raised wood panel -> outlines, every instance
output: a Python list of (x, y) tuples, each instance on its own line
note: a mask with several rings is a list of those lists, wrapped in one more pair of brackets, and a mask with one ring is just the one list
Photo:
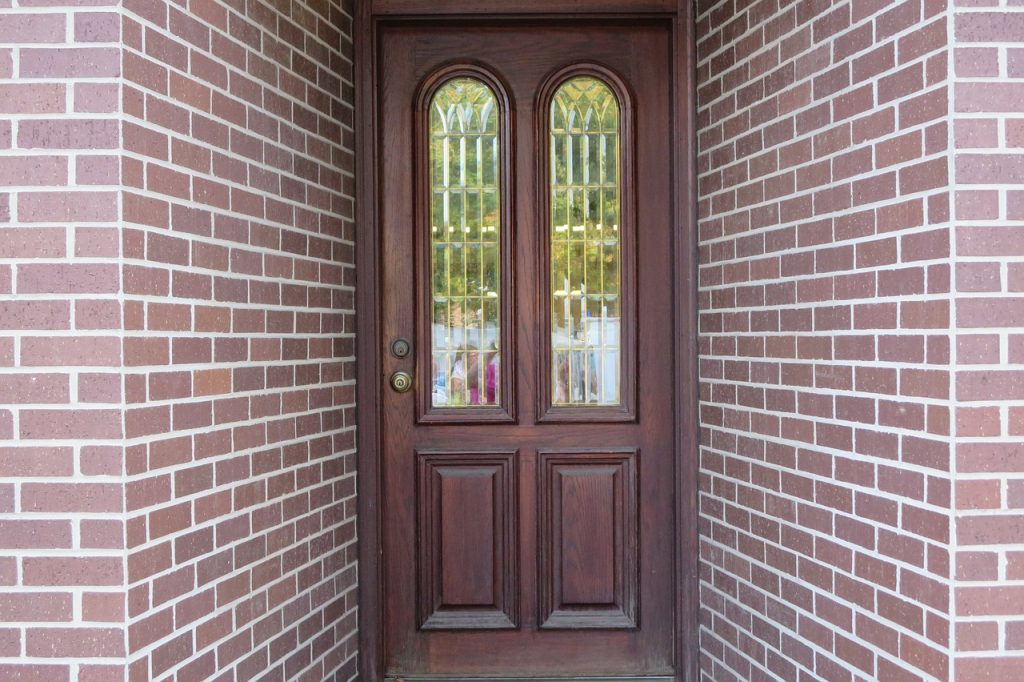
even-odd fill
[(495, 517), (495, 477), (499, 475), (497, 469), (462, 466), (435, 469), (440, 485), (440, 569), (441, 586), (440, 604), (445, 607), (485, 607), (495, 605), (495, 558)]
[(418, 572), (419, 620), (421, 629), (514, 629), (518, 621), (517, 597), (515, 452), (418, 452)]
[(563, 468), (556, 472), (560, 505), (561, 562), (558, 568), (561, 573), (561, 600), (564, 606), (584, 606), (596, 604), (611, 604), (615, 602), (615, 539), (611, 532), (615, 529), (615, 476), (617, 467), (595, 466)]
[(543, 629), (616, 629), (637, 627), (639, 606), (638, 543), (637, 451), (633, 449), (539, 453), (539, 498), (541, 506), (539, 537), (540, 574), (540, 622)]

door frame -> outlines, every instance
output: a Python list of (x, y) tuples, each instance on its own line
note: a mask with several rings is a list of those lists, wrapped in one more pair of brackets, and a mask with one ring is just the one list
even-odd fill
[(382, 22), (460, 15), (485, 16), (492, 18), (554, 18), (572, 16), (631, 18), (663, 17), (673, 23), (673, 83), (680, 74), (689, 74), (690, 88), (673, 92), (671, 118), (673, 129), (673, 220), (675, 335), (674, 399), (676, 424), (674, 448), (677, 543), (675, 552), (676, 628), (689, 635), (675, 646), (676, 680), (694, 682), (699, 679), (699, 590), (698, 492), (699, 432), (697, 352), (697, 281), (696, 86), (695, 26), (692, 0), (515, 0), (514, 4), (506, 0), (356, 0), (354, 21), (356, 114), (356, 313), (358, 581), (359, 674), (366, 681), (384, 680), (382, 538), (380, 509), (381, 489), (381, 404), (383, 345), (379, 337), (380, 269), (378, 205), (376, 36)]

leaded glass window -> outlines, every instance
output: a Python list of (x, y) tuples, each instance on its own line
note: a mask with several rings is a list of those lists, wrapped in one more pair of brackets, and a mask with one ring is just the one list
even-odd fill
[(501, 215), (502, 211), (500, 109), (494, 92), (487, 84), (473, 77), (456, 77), (441, 85), (429, 103), (429, 216), (431, 284), (431, 406), (465, 408), (493, 406), (501, 404)]
[(621, 404), (622, 292), (620, 226), (621, 222), (620, 105), (609, 85), (592, 76), (577, 76), (566, 81), (555, 91), (550, 110), (550, 291), (552, 404), (556, 406), (604, 406)]

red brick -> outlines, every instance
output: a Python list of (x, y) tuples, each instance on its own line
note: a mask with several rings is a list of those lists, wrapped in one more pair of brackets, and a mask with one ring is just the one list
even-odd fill
[(956, 179), (960, 182), (965, 184), (996, 183), (1003, 183), (1019, 185), (1024, 181), (1024, 154), (984, 154), (960, 153), (956, 155), (955, 166)]
[(945, 48), (948, 41), (945, 16), (913, 32), (898, 40), (899, 63), (904, 63), (935, 51)]
[(117, 623), (122, 623), (124, 618), (124, 595), (120, 592), (87, 592), (82, 595), (83, 620), (90, 622)]
[(75, 317), (75, 329), (83, 331), (120, 329), (121, 325), (120, 304), (115, 300), (77, 300), (74, 307)]
[(955, 392), (958, 400), (965, 401), (992, 400), (1017, 400), (1024, 399), (1024, 372), (1009, 370), (987, 370), (985, 371), (965, 371), (958, 373)]
[(0, 170), (0, 185), (19, 186), (45, 186), (62, 185), (67, 182), (68, 174), (68, 163), (66, 158), (55, 156), (29, 156), (25, 157), (8, 157)]
[(0, 257), (7, 258), (58, 258), (65, 255), (66, 239), (65, 230), (61, 228), (40, 227), (22, 228), (7, 226), (0, 234)]
[(973, 256), (1014, 256), (1024, 255), (1024, 245), (1021, 245), (1017, 229), (1013, 227), (1001, 227), (979, 226), (977, 227), (957, 227), (956, 232), (956, 251), (958, 255)]
[(56, 594), (44, 592), (26, 592), (22, 593), (9, 593), (0, 595), (0, 621), (7, 622), (63, 622), (71, 620), (73, 611), (72, 596), (68, 594)]
[(0, 18), (0, 33), (10, 36), (17, 36), (18, 42), (31, 43), (59, 43), (64, 42), (66, 33), (66, 15), (61, 13), (46, 14), (42, 13), (9, 13)]
[(51, 410), (32, 409), (22, 411), (20, 422), (20, 437), (26, 439), (113, 439), (120, 438), (122, 434), (120, 412), (116, 410), (85, 409)]
[(901, 194), (910, 194), (939, 188), (948, 185), (948, 164), (946, 158), (940, 158), (901, 168), (899, 172), (899, 184)]
[(151, 538), (157, 538), (186, 528), (192, 523), (191, 505), (186, 503), (152, 512), (149, 517), (149, 522)]
[(1024, 327), (1024, 297), (1016, 298), (972, 298), (959, 299), (957, 306), (957, 326), (964, 328), (995, 327)]
[[(76, 113), (110, 114), (118, 111), (120, 104), (118, 87), (116, 83), (97, 82), (80, 82), (75, 84), (74, 93), (74, 109)], [(99, 184), (114, 184), (112, 183), (95, 183)], [(86, 184), (93, 184), (91, 181)]]
[[(92, 150), (101, 149), (108, 150), (117, 148), (118, 140), (118, 130), (116, 122), (104, 119), (29, 119), (20, 123), (18, 129), (18, 147), (25, 149), (85, 149)], [(59, 203), (53, 209), (69, 208), (60, 204), (69, 200), (53, 192), (49, 197), (39, 197), (45, 203), (48, 198)], [(19, 209), (19, 217), (24, 221), (38, 205), (34, 202), (25, 205), (28, 212), (23, 214)], [(42, 221), (51, 220), (43, 217)]]
[(64, 682), (70, 680), (70, 667), (66, 665), (53, 665), (30, 663), (2, 663), (0, 667), (0, 678), (15, 680), (19, 682)]
[(72, 475), (74, 464), (73, 453), (70, 447), (1, 447), (0, 452), (0, 476), (5, 477), (23, 476), (28, 477), (64, 476)]
[(946, 653), (936, 647), (930, 646), (913, 637), (904, 634), (900, 636), (901, 657), (903, 661), (939, 679), (948, 679), (949, 657)]
[(120, 365), (120, 344), (118, 339), (113, 337), (76, 336), (74, 337), (26, 337), (22, 339), (21, 359), (24, 366), (53, 367), (70, 366), (91, 366), (116, 367)]
[(990, 13), (970, 12), (956, 15), (954, 21), (954, 35), (960, 41), (974, 43), (1024, 42), (1024, 19), (1019, 12), (996, 12)]
[(122, 586), (123, 580), (122, 559), (118, 557), (78, 557), (74, 558), (56, 557), (27, 557), (23, 560), (24, 568), (24, 584), (39, 586)]
[(901, 327), (908, 329), (943, 329), (949, 326), (949, 303), (940, 299), (936, 301), (906, 301), (901, 304)]
[(0, 520), (0, 547), (7, 549), (66, 549), (71, 547), (71, 525), (68, 521), (29, 520)]
[(123, 631), (118, 628), (90, 628), (29, 628), (26, 632), (26, 654), (35, 657), (71, 658), (82, 657), (116, 657), (124, 654), (124, 642)]
[(991, 407), (973, 408), (967, 408), (961, 407), (956, 410), (957, 434), (961, 436), (976, 437), (993, 436), (999, 436), (1001, 431), (1001, 421), (998, 408)]
[(65, 85), (51, 83), (29, 84), (9, 83), (0, 85), (0, 112), (7, 114), (35, 114), (64, 113), (66, 104)]
[(118, 513), (122, 511), (122, 501), (123, 491), (120, 485), (111, 483), (95, 483), (78, 482), (69, 484), (47, 483), (26, 483), (22, 485), (22, 510), (30, 512), (76, 512), (99, 513), (105, 512)]
[(1019, 544), (1024, 536), (1024, 514), (1004, 514), (1000, 515), (988, 514), (983, 516), (972, 516), (962, 517), (957, 520), (956, 529), (958, 542), (963, 545), (976, 545)]
[(25, 300), (21, 301), (0, 301), (0, 329), (29, 330), (35, 331), (68, 329), (70, 325), (70, 308), (67, 302), (42, 300)]
[(74, 30), (75, 40), (79, 42), (117, 42), (120, 38), (120, 18), (118, 14), (111, 12), (88, 12), (74, 15)]
[(982, 580), (996, 580), (999, 571), (998, 564), (999, 556), (993, 552), (977, 551), (958, 551), (956, 557), (956, 570), (955, 575), (957, 579), (963, 582)]
[[(80, 543), (83, 548), (100, 549), (122, 549), (124, 545), (124, 534), (123, 523), (117, 520), (83, 520), (80, 524)], [(120, 500), (118, 506), (120, 507)]]
[(900, 129), (904, 129), (934, 120), (948, 113), (948, 95), (943, 89), (936, 89), (903, 101), (898, 105)]
[(958, 657), (954, 663), (955, 679), (959, 682), (983, 682), (995, 679), (1011, 679), (1018, 674), (1024, 664), (1024, 656), (1009, 655), (995, 658), (990, 656), (980, 657)]
[(0, 403), (19, 404), (17, 403), (55, 404), (66, 403), (70, 399), (68, 375), (59, 374), (13, 374), (7, 376), (0, 386)]

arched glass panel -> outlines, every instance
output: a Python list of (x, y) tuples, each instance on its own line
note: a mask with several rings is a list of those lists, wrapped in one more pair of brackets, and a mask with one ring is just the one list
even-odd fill
[(433, 407), (475, 407), (500, 405), (501, 399), (501, 328), (501, 167), (500, 112), (496, 95), (486, 83), (471, 77), (458, 77), (444, 83), (429, 102), (429, 211), (431, 282), (431, 346), (432, 376), (431, 403)]
[(620, 227), (621, 201), (620, 145), (620, 105), (610, 86), (592, 76), (578, 76), (565, 81), (554, 94), (550, 114), (550, 247), (552, 405), (557, 406), (619, 405), (620, 399), (622, 352), (622, 290)]

